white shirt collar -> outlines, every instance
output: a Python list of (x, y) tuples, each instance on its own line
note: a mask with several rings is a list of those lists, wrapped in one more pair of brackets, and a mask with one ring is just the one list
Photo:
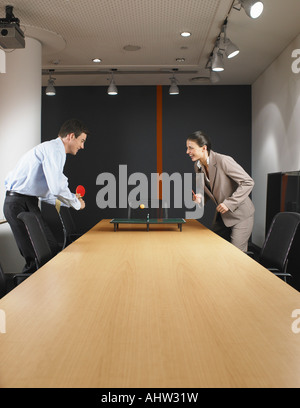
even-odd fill
[[(199, 159), (197, 162), (197, 167), (200, 169), (202, 167)], [(209, 155), (207, 158), (207, 165), (209, 165)]]

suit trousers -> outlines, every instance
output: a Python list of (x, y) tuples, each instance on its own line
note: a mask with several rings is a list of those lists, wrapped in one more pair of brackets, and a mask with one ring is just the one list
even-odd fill
[(254, 221), (254, 215), (251, 216), (239, 222), (231, 227), (226, 227), (221, 217), (220, 213), (218, 213), (212, 227), (212, 231), (223, 238), (230, 242), (235, 246), (244, 252), (248, 251), (248, 243), (252, 233)]
[(36, 256), (25, 226), (22, 220), (17, 218), (18, 214), (22, 212), (32, 212), (36, 214), (44, 227), (44, 231), (54, 257), (59, 249), (58, 244), (54, 237), (52, 232), (47, 224), (42, 217), (41, 211), (38, 206), (38, 197), (25, 196), (6, 196), (3, 209), (5, 217), (10, 226), (21, 255), (25, 258), (25, 265), (22, 272), (27, 273), (35, 272), (37, 268), (35, 260)]

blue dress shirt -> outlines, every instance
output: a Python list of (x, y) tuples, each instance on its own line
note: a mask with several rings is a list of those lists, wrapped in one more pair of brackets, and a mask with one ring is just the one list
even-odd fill
[(5, 190), (14, 191), (21, 194), (37, 197), (54, 205), (56, 198), (69, 207), (71, 206), (79, 211), (81, 205), (75, 194), (71, 193), (68, 186), (68, 179), (63, 173), (66, 157), (65, 147), (60, 137), (50, 141), (44, 142), (38, 145), (26, 153), (19, 161), (14, 169), (8, 175), (5, 180)]

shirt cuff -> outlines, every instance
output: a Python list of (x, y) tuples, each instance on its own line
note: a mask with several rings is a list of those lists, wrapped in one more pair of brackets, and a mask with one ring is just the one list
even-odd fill
[(74, 204), (72, 201), (71, 205), (74, 209), (79, 210), (80, 210), (81, 206), (81, 203), (80, 202), (77, 198), (74, 200)]

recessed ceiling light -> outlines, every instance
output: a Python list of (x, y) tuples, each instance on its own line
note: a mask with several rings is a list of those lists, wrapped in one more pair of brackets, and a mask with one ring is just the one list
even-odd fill
[(94, 58), (92, 61), (95, 63), (99, 63), (103, 61), (99, 58)]
[(186, 32), (181, 32), (181, 34), (179, 34), (183, 37), (188, 37), (192, 35), (190, 34), (192, 33), (188, 32), (184, 31)]
[(176, 61), (179, 62), (185, 62), (185, 58), (176, 58)]

